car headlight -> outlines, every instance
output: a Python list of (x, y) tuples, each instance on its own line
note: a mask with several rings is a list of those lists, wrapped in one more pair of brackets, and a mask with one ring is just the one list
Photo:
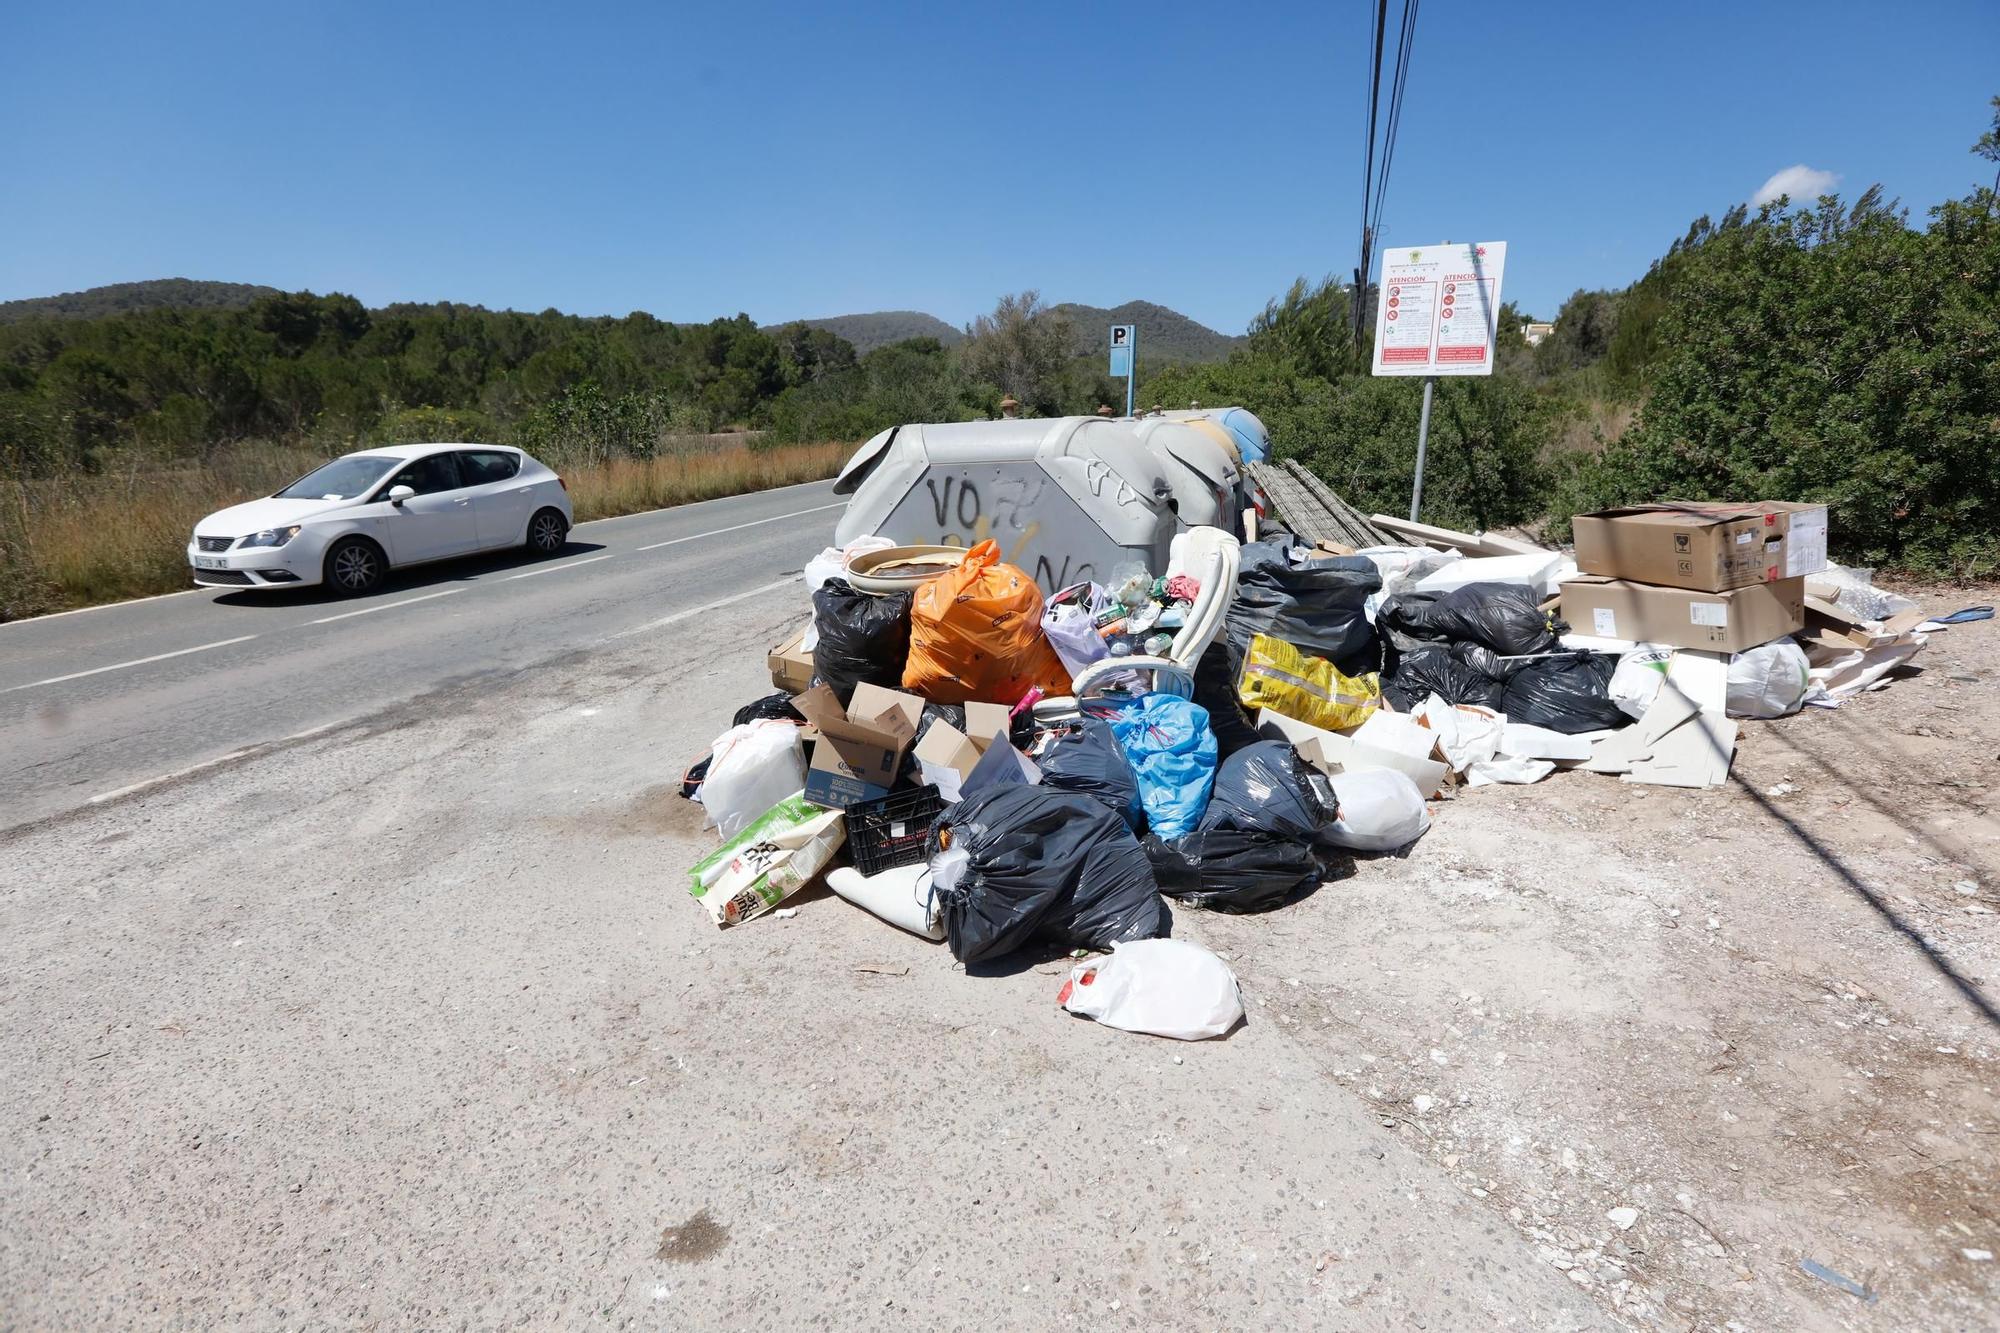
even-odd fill
[(280, 547), (286, 544), (302, 530), (301, 524), (283, 528), (262, 530), (247, 537), (240, 543), (240, 548), (269, 547)]

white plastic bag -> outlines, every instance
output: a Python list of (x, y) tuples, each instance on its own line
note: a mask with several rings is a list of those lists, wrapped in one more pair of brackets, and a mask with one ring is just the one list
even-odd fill
[(1661, 682), (1666, 679), (1675, 651), (1672, 646), (1642, 642), (1621, 656), (1608, 685), (1608, 696), (1621, 710), (1634, 719), (1642, 718), (1659, 692)]
[(799, 726), (780, 719), (759, 719), (727, 730), (711, 745), (711, 764), (697, 796), (706, 811), (706, 825), (718, 827), (723, 840), (729, 840), (761, 815), (797, 792), (804, 786), (805, 764)]
[(1184, 1040), (1195, 1040), (1226, 1035), (1243, 1017), (1244, 1011), (1236, 979), (1222, 959), (1200, 945), (1177, 939), (1147, 939), (1117, 944), (1109, 958), (1087, 961), (1074, 968), (1058, 996), (1058, 1003), (1070, 1012), (1089, 1017), (1108, 1027)]
[(1334, 843), (1357, 851), (1391, 852), (1413, 842), (1428, 829), (1430, 818), (1417, 784), (1406, 774), (1392, 769), (1345, 770), (1329, 778), (1338, 802), (1337, 819), (1324, 833)]
[(1730, 716), (1768, 719), (1786, 716), (1801, 708), (1811, 684), (1809, 660), (1804, 650), (1792, 640), (1785, 637), (1733, 655), (1728, 668), (1727, 711)]
[(1044, 633), (1065, 668), (1072, 677), (1080, 676), (1086, 668), (1109, 655), (1109, 650), (1087, 608), (1073, 605), (1048, 608), (1042, 622)]

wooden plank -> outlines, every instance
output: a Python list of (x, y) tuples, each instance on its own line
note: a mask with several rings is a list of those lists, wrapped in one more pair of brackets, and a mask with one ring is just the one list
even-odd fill
[(1368, 516), (1372, 523), (1406, 540), (1412, 540), (1419, 544), (1451, 547), (1467, 555), (1500, 556), (1553, 553), (1550, 549), (1517, 539), (1489, 533), (1477, 535), (1379, 514)]
[(1287, 459), (1285, 465), (1301, 484), (1316, 497), (1334, 519), (1341, 530), (1341, 538), (1347, 544), (1358, 547), (1394, 544), (1392, 535), (1378, 528), (1329, 487), (1322, 479), (1294, 459)]

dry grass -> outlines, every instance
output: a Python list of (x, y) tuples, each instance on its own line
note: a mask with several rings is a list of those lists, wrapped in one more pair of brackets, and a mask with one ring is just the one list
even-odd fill
[[(30, 481), (0, 479), (0, 621), (76, 607), (179, 590), (190, 586), (185, 550), (194, 522), (219, 508), (273, 492), (325, 460), (322, 454), (265, 447), (220, 456), (202, 465), (132, 467), (94, 475)], [(835, 474), (853, 446), (831, 443), (751, 449), (735, 436), (725, 443), (647, 460), (627, 460), (563, 468), (578, 522), (821, 479)]]
[(562, 471), (569, 488), (577, 521), (585, 521), (833, 477), (854, 449), (851, 444), (827, 443), (754, 449), (739, 443), (704, 452), (692, 452), (644, 460), (623, 460)]

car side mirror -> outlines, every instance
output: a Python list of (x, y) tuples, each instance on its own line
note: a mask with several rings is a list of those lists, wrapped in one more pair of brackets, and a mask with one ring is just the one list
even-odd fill
[(390, 488), (386, 494), (386, 498), (391, 505), (399, 507), (409, 498), (413, 497), (416, 493), (413, 488), (407, 485), (397, 485)]

